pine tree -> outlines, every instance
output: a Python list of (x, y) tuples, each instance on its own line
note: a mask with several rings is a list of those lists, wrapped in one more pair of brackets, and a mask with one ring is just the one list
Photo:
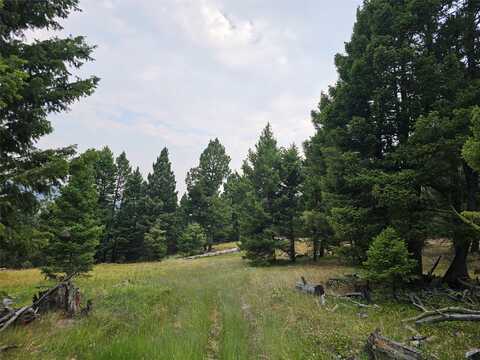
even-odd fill
[(147, 232), (144, 237), (146, 252), (146, 258), (149, 260), (160, 260), (164, 258), (167, 252), (167, 245), (166, 232), (162, 223), (161, 220), (157, 220), (151, 228)]
[(190, 223), (180, 237), (178, 245), (178, 249), (182, 254), (187, 255), (194, 255), (202, 252), (207, 243), (207, 237), (202, 227), (197, 223)]
[(176, 242), (178, 235), (178, 230), (176, 213), (178, 200), (177, 196), (175, 176), (172, 170), (167, 147), (163, 148), (160, 155), (153, 165), (153, 172), (148, 175), (147, 193), (148, 195), (147, 203), (149, 219), (151, 226), (160, 218), (166, 231), (169, 253), (173, 253), (176, 248)]
[(111, 221), (110, 225), (106, 231), (108, 238), (109, 247), (111, 248), (111, 262), (116, 262), (118, 259), (118, 254), (119, 242), (115, 235), (115, 229), (117, 226), (119, 212), (123, 205), (124, 199), (124, 194), (127, 182), (132, 172), (130, 164), (124, 151), (116, 159), (116, 172), (115, 187), (113, 195), (113, 200), (111, 205), (110, 214)]
[(115, 225), (112, 236), (115, 240), (116, 248), (116, 257), (117, 261), (137, 261), (145, 257), (144, 235), (149, 228), (148, 215), (145, 198), (146, 198), (146, 185), (138, 166), (135, 171), (127, 178), (121, 206), (118, 211), (117, 219)]
[(311, 238), (313, 253), (313, 260), (317, 261), (319, 257), (324, 257), (326, 246), (334, 243), (333, 231), (328, 221), (327, 208), (327, 203), (323, 198), (323, 182), (326, 172), (326, 166), (322, 146), (323, 142), (320, 136), (321, 134), (318, 133), (304, 143), (305, 160), (304, 165), (305, 180), (302, 188), (303, 194), (303, 203), (304, 211), (302, 215), (302, 221), (306, 235)]
[(275, 205), (276, 209), (275, 214), (277, 224), (275, 228), (278, 235), (287, 239), (289, 243), (288, 247), (286, 251), (289, 255), (291, 261), (294, 262), (296, 258), (295, 242), (301, 230), (301, 213), (302, 209), (301, 196), (301, 189), (304, 178), (302, 160), (295, 145), (285, 149), (281, 149), (281, 157), (279, 167), (280, 186), (278, 192), (278, 198)]
[(45, 265), (41, 270), (48, 276), (80, 274), (90, 271), (93, 267), (95, 250), (98, 245), (102, 227), (98, 219), (98, 197), (95, 185), (95, 174), (94, 165), (99, 153), (93, 150), (89, 150), (71, 161), (70, 166), (68, 183), (60, 191), (60, 195), (50, 207), (47, 217), (47, 225), (52, 237), (45, 250)]
[(229, 166), (230, 158), (226, 153), (224, 146), (220, 143), (218, 138), (210, 141), (206, 148), (202, 153), (200, 157), (199, 166), (190, 170), (186, 180), (187, 185), (188, 203), (192, 221), (196, 222), (201, 225), (207, 236), (208, 242), (208, 249), (210, 250), (214, 242), (223, 237), (224, 229), (227, 225), (229, 221), (227, 214), (229, 210), (226, 203), (220, 196), (220, 190), (230, 172)]
[(104, 231), (101, 237), (100, 245), (96, 256), (98, 260), (105, 262), (108, 254), (111, 250), (110, 237), (109, 231), (112, 225), (113, 219), (113, 215), (112, 210), (114, 202), (115, 190), (115, 183), (117, 175), (117, 169), (115, 164), (114, 155), (108, 146), (104, 146), (101, 150), (97, 152), (98, 156), (94, 165), (95, 173), (95, 180), (98, 196), (98, 200), (99, 214), (103, 225)]
[(244, 178), (249, 182), (242, 206), (240, 226), (241, 230), (241, 248), (246, 251), (246, 257), (254, 262), (263, 263), (275, 260), (275, 250), (281, 247), (281, 242), (275, 235), (276, 220), (275, 215), (275, 208), (281, 181), (279, 171), (281, 156), (269, 123), (262, 132), (254, 150), (250, 150), (247, 159), (243, 165)]
[(41, 150), (35, 147), (35, 142), (43, 136), (52, 132), (52, 126), (47, 116), (51, 113), (59, 113), (66, 110), (73, 103), (82, 97), (90, 95), (94, 90), (98, 81), (96, 77), (84, 79), (72, 76), (72, 69), (79, 68), (86, 62), (91, 61), (92, 46), (88, 45), (83, 37), (56, 38), (40, 41), (27, 41), (26, 31), (61, 29), (59, 21), (68, 17), (70, 13), (78, 9), (78, 0), (67, 0), (60, 3), (50, 0), (34, 3), (22, 1), (0, 1), (0, 175), (0, 266), (18, 265), (29, 258), (27, 250), (39, 249), (35, 244), (33, 224), (35, 215), (39, 209), (39, 200), (55, 191), (66, 176), (68, 171), (67, 158), (74, 154), (73, 147), (54, 150)]
[(408, 251), (405, 243), (394, 228), (389, 227), (384, 230), (373, 240), (367, 253), (367, 259), (364, 263), (367, 270), (367, 278), (374, 281), (385, 282), (389, 283), (392, 287), (394, 295), (396, 289), (400, 283), (413, 279), (415, 265), (415, 261), (409, 257)]

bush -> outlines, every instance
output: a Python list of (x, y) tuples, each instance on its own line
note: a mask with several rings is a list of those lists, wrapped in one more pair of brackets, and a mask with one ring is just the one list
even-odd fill
[(166, 232), (164, 224), (159, 220), (157, 220), (145, 235), (144, 238), (145, 245), (147, 252), (147, 260), (160, 260), (166, 256), (167, 252), (167, 245)]
[(178, 249), (180, 253), (187, 255), (194, 255), (202, 252), (204, 248), (207, 243), (207, 237), (202, 227), (197, 223), (189, 224), (179, 239), (178, 245)]
[(367, 261), (363, 262), (367, 270), (366, 276), (369, 280), (390, 283), (395, 293), (395, 287), (397, 282), (404, 282), (412, 279), (416, 264), (416, 260), (411, 259), (404, 241), (393, 227), (388, 227), (375, 237), (367, 252)]

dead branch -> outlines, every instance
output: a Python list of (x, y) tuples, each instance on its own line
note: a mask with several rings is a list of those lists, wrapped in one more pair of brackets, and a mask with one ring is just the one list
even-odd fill
[(419, 315), (415, 317), (402, 320), (402, 322), (409, 322), (413, 321), (417, 324), (435, 323), (445, 321), (480, 321), (480, 311), (456, 307), (446, 307), (448, 308), (437, 309), (429, 311), (426, 311)]
[(377, 329), (368, 337), (367, 342), (367, 348), (374, 359), (384, 359), (407, 360), (419, 360), (423, 359), (422, 354), (416, 349), (392, 340), (385, 337), (381, 335), (379, 330)]
[[(5, 306), (2, 312), (0, 320), (0, 333), (13, 324), (27, 324), (35, 319), (40, 314), (52, 310), (60, 310), (65, 311), (68, 316), (74, 316), (80, 312), (81, 295), (79, 289), (70, 281), (76, 274), (72, 274), (63, 281), (50, 289), (36, 294), (33, 299), (32, 305), (23, 307), (18, 309), (13, 309)], [(82, 310), (82, 314), (88, 314), (92, 306), (91, 301), (87, 303), (87, 307)]]
[(0, 353), (8, 351), (14, 349), (18, 348), (18, 346), (16, 345), (7, 345), (3, 346), (0, 346)]
[(415, 294), (411, 293), (409, 295), (410, 300), (414, 306), (415, 306), (424, 312), (427, 312), (428, 310), (423, 304), (423, 303), (419, 297)]
[(465, 358), (469, 360), (480, 360), (480, 349), (473, 349), (468, 351), (467, 351), (465, 355)]
[(434, 272), (435, 271), (439, 264), (441, 259), (442, 259), (442, 255), (440, 255), (435, 262), (432, 267), (429, 271), (427, 275), (427, 278), (431, 279)]
[(469, 314), (437, 314), (439, 315), (434, 315), (422, 318), (414, 322), (417, 324), (435, 323), (439, 322), (448, 321), (480, 321), (480, 313), (479, 315)]

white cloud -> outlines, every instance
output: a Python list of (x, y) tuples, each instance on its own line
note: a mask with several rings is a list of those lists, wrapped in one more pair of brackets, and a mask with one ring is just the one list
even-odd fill
[[(242, 19), (228, 15), (218, 6), (210, 0), (200, 0), (198, 1), (189, 1), (185, 3), (176, 3), (172, 10), (174, 17), (183, 30), (194, 42), (211, 50), (215, 58), (224, 65), (235, 67), (242, 67), (259, 65), (264, 66), (278, 65), (283, 66), (287, 64), (286, 57), (287, 50), (284, 42), (294, 40), (294, 33), (290, 30), (275, 29), (263, 18), (249, 19)], [(282, 61), (275, 61), (282, 58)]]
[[(97, 75), (101, 78), (99, 87), (93, 95), (74, 105), (71, 112), (52, 117), (55, 132), (41, 140), (40, 146), (64, 146), (78, 142), (80, 152), (90, 147), (110, 146), (115, 153), (125, 150), (134, 167), (139, 165), (144, 175), (151, 170), (151, 165), (165, 145), (169, 148), (179, 190), (184, 191), (184, 179), (188, 169), (198, 164), (199, 155), (211, 138), (218, 137), (232, 158), (232, 168), (238, 168), (250, 148), (254, 146), (263, 127), (270, 121), (280, 144), (286, 146), (294, 142), (299, 145), (314, 132), (310, 120), (310, 110), (315, 107), (320, 92), (336, 78), (332, 55), (341, 49), (350, 32), (357, 0), (345, 0), (341, 2), (322, 2), (307, 0), (304, 8), (288, 0), (239, 1), (234, 0), (81, 0), (80, 5), (84, 11), (73, 15), (66, 21), (64, 34), (86, 35), (88, 43), (99, 45), (93, 55), (96, 60), (81, 69), (80, 76)], [(45, 32), (37, 34), (42, 38), (51, 34)], [(348, 18), (345, 8), (351, 9)]]

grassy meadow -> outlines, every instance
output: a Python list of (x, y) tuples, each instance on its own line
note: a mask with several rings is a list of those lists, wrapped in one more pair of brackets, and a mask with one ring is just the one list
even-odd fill
[[(3, 354), (4, 359), (126, 359), (346, 359), (354, 356), (359, 359), (367, 359), (363, 349), (368, 334), (379, 327), (386, 336), (406, 342), (413, 334), (400, 320), (420, 313), (410, 305), (379, 301), (380, 308), (361, 309), (351, 302), (328, 297), (326, 306), (321, 307), (313, 297), (296, 292), (293, 284), (303, 275), (312, 282), (326, 282), (329, 278), (356, 271), (331, 258), (326, 258), (315, 265), (308, 263), (261, 268), (249, 267), (239, 253), (195, 260), (171, 259), (162, 262), (97, 266), (90, 277), (76, 280), (86, 297), (94, 300), (93, 312), (87, 317), (70, 320), (54, 313), (47, 315), (27, 326), (12, 328), (1, 334), (0, 345), (15, 344), (20, 347)], [(421, 335), (435, 335), (423, 348), (426, 353), (443, 360), (462, 359), (466, 350), (480, 346), (480, 325), (473, 323), (458, 323), (453, 322), (417, 328)], [(12, 295), (18, 304), (29, 303), (38, 285), (48, 285), (38, 270), (0, 271), (0, 290)]]

